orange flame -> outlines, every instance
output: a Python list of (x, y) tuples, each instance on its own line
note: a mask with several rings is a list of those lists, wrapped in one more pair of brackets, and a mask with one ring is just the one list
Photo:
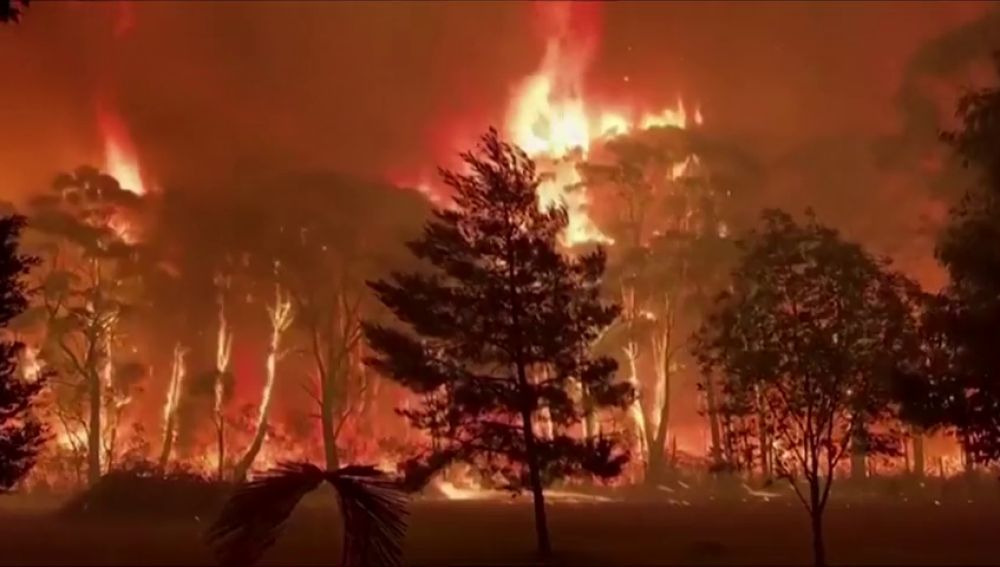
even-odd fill
[(107, 108), (102, 107), (98, 113), (98, 120), (104, 145), (104, 166), (106, 171), (117, 180), (122, 188), (138, 195), (143, 195), (147, 193), (147, 189), (136, 151), (124, 121), (114, 112)]
[[(508, 113), (508, 130), (514, 142), (544, 167), (549, 168), (547, 179), (539, 186), (539, 207), (548, 208), (561, 204), (568, 210), (569, 222), (562, 240), (568, 245), (590, 242), (613, 242), (594, 223), (588, 212), (590, 201), (576, 169), (576, 161), (586, 157), (594, 142), (626, 134), (631, 131), (662, 127), (687, 128), (690, 122), (683, 101), (679, 99), (676, 106), (653, 113), (618, 112), (588, 107), (583, 95), (583, 73), (586, 67), (587, 49), (572, 49), (566, 38), (568, 31), (564, 28), (547, 41), (545, 54), (539, 70), (522, 81), (517, 88)], [(692, 117), (695, 124), (703, 123), (700, 109)]]

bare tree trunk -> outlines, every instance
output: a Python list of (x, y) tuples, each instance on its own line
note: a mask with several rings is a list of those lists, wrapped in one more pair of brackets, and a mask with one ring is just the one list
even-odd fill
[(859, 422), (854, 424), (851, 442), (850, 467), (850, 476), (853, 481), (862, 481), (867, 478), (867, 433), (864, 424), (857, 420)]
[(216, 346), (216, 372), (213, 390), (213, 420), (215, 424), (217, 437), (216, 441), (217, 453), (217, 476), (220, 481), (224, 479), (225, 463), (225, 423), (224, 408), (225, 388), (224, 379), (229, 370), (233, 337), (233, 333), (229, 328), (226, 310), (225, 293), (229, 283), (229, 279), (218, 275), (216, 279), (218, 310), (218, 326)]
[(183, 381), (186, 373), (185, 360), (186, 350), (178, 343), (174, 348), (170, 382), (168, 388), (167, 399), (164, 412), (164, 431), (163, 442), (159, 462), (159, 470), (165, 471), (171, 455), (176, 434), (177, 409), (179, 404)]
[(97, 483), (101, 477), (102, 423), (101, 417), (102, 407), (102, 385), (99, 375), (91, 369), (88, 373), (89, 393), (89, 415), (87, 451), (88, 471), (87, 479), (90, 486)]
[(273, 389), (276, 377), (276, 366), (281, 354), (281, 338), (292, 322), (291, 304), (289, 300), (283, 293), (280, 285), (275, 284), (275, 301), (274, 306), (268, 308), (271, 322), (271, 335), (266, 363), (266, 381), (260, 405), (258, 411), (258, 418), (255, 435), (251, 444), (241, 459), (237, 464), (234, 471), (234, 480), (241, 482), (246, 479), (247, 474), (261, 449), (267, 433), (269, 409), (272, 402)]
[(923, 478), (925, 474), (925, 460), (924, 437), (921, 431), (914, 431), (912, 439), (913, 447), (913, 472), (916, 477)]
[(226, 453), (225, 434), (225, 425), (224, 420), (219, 417), (216, 422), (216, 426), (217, 438), (216, 442), (217, 448), (217, 457), (218, 461), (217, 466), (217, 479), (220, 481), (224, 480), (225, 476), (225, 457)]
[(772, 464), (771, 459), (772, 443), (768, 431), (766, 418), (767, 414), (764, 409), (761, 392), (755, 387), (755, 405), (757, 409), (757, 415), (758, 437), (760, 441), (759, 454), (762, 478), (766, 481), (772, 477)]
[(638, 456), (638, 460), (644, 464), (648, 464), (649, 458), (649, 443), (644, 410), (642, 406), (641, 384), (638, 378), (638, 345), (630, 341), (626, 346), (624, 350), (629, 366), (629, 372), (628, 381), (634, 390), (635, 396), (629, 408), (628, 413), (634, 429), (634, 442), (632, 448), (634, 454)]
[(670, 384), (671, 379), (673, 318), (672, 307), (668, 296), (665, 300), (665, 313), (661, 322), (662, 328), (654, 336), (652, 340), (653, 359), (656, 375), (656, 382), (653, 409), (653, 427), (655, 431), (650, 435), (649, 448), (649, 456), (646, 476), (648, 482), (656, 482), (662, 475), (667, 466), (665, 455), (669, 422), (671, 397)]
[(715, 388), (714, 380), (711, 372), (707, 372), (705, 378), (706, 404), (710, 428), (711, 444), (710, 453), (712, 464), (718, 466), (721, 462), (723, 457), (722, 438), (718, 412), (717, 394)]
[(102, 340), (101, 366), (100, 370), (101, 380), (105, 395), (102, 401), (104, 409), (104, 421), (103, 425), (105, 429), (104, 440), (105, 459), (104, 468), (109, 471), (113, 468), (119, 420), (121, 414), (119, 397), (114, 387), (114, 372), (112, 346), (112, 332), (111, 327), (113, 323), (109, 321)]
[(322, 386), (321, 419), (321, 424), (325, 462), (328, 470), (335, 470), (339, 467), (339, 463), (335, 430), (334, 415), (334, 402), (331, 388), (325, 384)]

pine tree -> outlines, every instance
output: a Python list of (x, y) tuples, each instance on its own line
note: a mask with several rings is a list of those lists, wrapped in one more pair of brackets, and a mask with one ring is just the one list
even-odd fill
[(405, 326), (397, 327), (366, 323), (363, 330), (374, 354), (367, 362), (377, 370), (421, 396), (419, 408), (403, 411), (413, 425), (430, 433), (436, 443), (408, 469), (426, 474), (453, 461), (466, 461), (487, 478), (515, 492), (528, 488), (533, 494), (539, 554), (551, 552), (542, 487), (572, 474), (610, 478), (619, 474), (628, 457), (612, 436), (587, 439), (580, 435), (583, 413), (578, 392), (587, 391), (598, 408), (626, 408), (634, 394), (628, 384), (615, 381), (616, 363), (610, 358), (589, 356), (589, 346), (616, 317), (620, 309), (598, 300), (606, 256), (601, 248), (573, 259), (561, 254), (557, 243), (569, 220), (563, 207), (540, 211), (536, 195), (539, 178), (534, 164), (521, 150), (502, 141), (494, 129), (481, 138), (478, 151), (461, 154), (469, 173), (442, 172), (443, 181), (455, 191), (454, 208), (436, 210), (421, 238), (407, 245), (414, 255), (434, 269), (415, 273), (394, 273), (390, 278), (369, 283), (378, 298)]
[[(8, 490), (30, 471), (45, 437), (45, 428), (33, 413), (33, 401), (44, 386), (43, 377), (17, 368), (23, 345), (17, 341), (3, 340), (0, 344), (0, 490)], [(23, 277), (36, 262), (34, 258), (18, 254), (18, 239), (25, 220), (17, 216), (0, 217), (0, 329), (7, 330), (12, 319), (22, 313), (27, 308), (27, 300)]]

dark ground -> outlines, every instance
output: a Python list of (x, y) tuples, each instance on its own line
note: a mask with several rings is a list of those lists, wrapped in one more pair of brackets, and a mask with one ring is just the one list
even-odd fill
[[(754, 500), (731, 503), (704, 502), (686, 506), (661, 502), (557, 503), (550, 506), (550, 520), (558, 564), (804, 564), (809, 562), (809, 536), (806, 517), (798, 502), (781, 499), (768, 502)], [(827, 534), (830, 559), (834, 564), (1000, 564), (1000, 508), (993, 502), (902, 503), (885, 501), (862, 504), (831, 503)], [(8, 500), (0, 513), (0, 562), (4, 565), (183, 565), (212, 564), (212, 557), (199, 538), (206, 521), (158, 520), (105, 521), (53, 519), (50, 507)], [(417, 565), (530, 563), (535, 539), (528, 502), (422, 501), (412, 504), (411, 526), (406, 544), (406, 563)], [(321, 495), (296, 512), (277, 546), (265, 555), (264, 565), (335, 565), (339, 558), (339, 530), (330, 495)]]

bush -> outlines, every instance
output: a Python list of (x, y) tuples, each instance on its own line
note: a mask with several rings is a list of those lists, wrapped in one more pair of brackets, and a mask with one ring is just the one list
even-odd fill
[(126, 469), (113, 470), (105, 475), (93, 486), (74, 497), (61, 508), (60, 515), (71, 518), (127, 518), (138, 517), (199, 519), (213, 517), (221, 507), (232, 488), (231, 484), (208, 479), (198, 474), (184, 470), (160, 471), (151, 463), (137, 463)]

